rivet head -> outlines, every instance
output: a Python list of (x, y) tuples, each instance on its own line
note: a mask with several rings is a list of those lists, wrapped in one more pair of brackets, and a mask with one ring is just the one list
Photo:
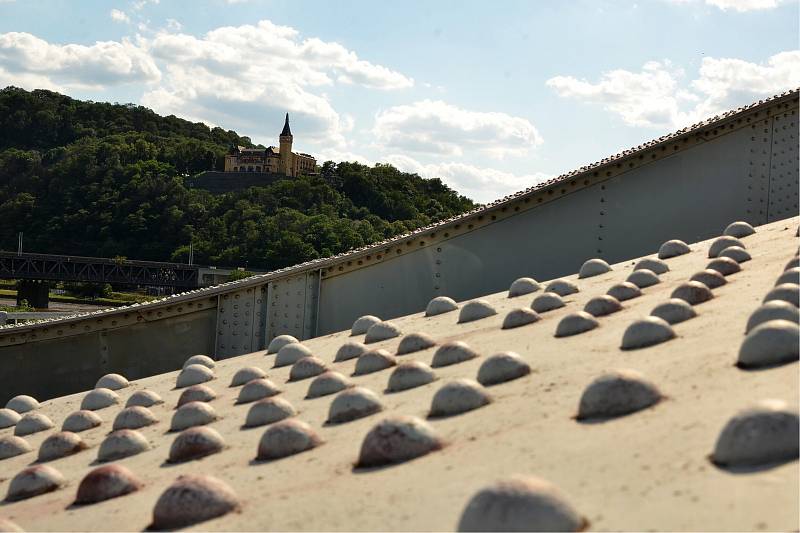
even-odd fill
[(663, 398), (657, 386), (636, 371), (628, 369), (620, 369), (600, 376), (592, 381), (583, 392), (579, 404), (578, 412), (576, 419), (580, 420), (597, 419), (608, 419), (633, 413), (654, 405)]
[(352, 382), (345, 376), (341, 373), (329, 370), (318, 375), (311, 383), (307, 392), (306, 399), (311, 399), (336, 393), (353, 386)]
[(481, 365), (478, 371), (477, 380), (481, 385), (488, 386), (506, 382), (528, 375), (531, 371), (530, 365), (521, 358), (517, 353), (508, 351), (495, 354), (487, 358)]
[(98, 453), (98, 461), (103, 462), (115, 460), (135, 455), (151, 448), (147, 440), (142, 434), (135, 430), (124, 429), (113, 432), (104, 439), (99, 448)]
[(507, 314), (500, 329), (511, 329), (537, 322), (540, 318), (536, 312), (529, 308), (517, 308), (519, 309), (514, 309)]
[(35, 398), (27, 395), (18, 395), (8, 401), (5, 407), (14, 411), (19, 414), (23, 414), (38, 408), (40, 404)]
[(641, 296), (641, 291), (638, 286), (633, 283), (626, 281), (614, 285), (608, 290), (606, 294), (613, 297), (619, 301), (626, 301)]
[(338, 349), (333, 362), (340, 362), (356, 358), (367, 351), (367, 347), (362, 343), (354, 341), (347, 341)]
[(458, 305), (453, 299), (446, 296), (439, 296), (430, 300), (426, 308), (425, 316), (434, 316), (453, 311), (458, 309)]
[(43, 414), (29, 412), (22, 416), (15, 426), (14, 431), (14, 436), (25, 436), (55, 427), (50, 418)]
[(710, 270), (718, 272), (723, 276), (731, 275), (740, 272), (741, 268), (737, 261), (728, 257), (717, 257), (708, 263), (705, 270)]
[(168, 462), (173, 463), (178, 463), (201, 458), (222, 451), (225, 446), (225, 442), (222, 436), (215, 429), (208, 427), (192, 427), (180, 433), (173, 442), (170, 448)]
[(431, 366), (435, 368), (457, 364), (472, 359), (476, 358), (480, 355), (463, 341), (452, 341), (441, 345), (435, 352), (432, 359)]
[(482, 489), (470, 499), (459, 520), (458, 531), (466, 532), (491, 531), (579, 531), (586, 529), (588, 522), (580, 516), (562, 492), (549, 482), (535, 477), (515, 477), (500, 481)]
[(149, 390), (140, 390), (132, 394), (126, 402), (125, 407), (131, 407), (135, 406), (150, 407), (154, 405), (163, 404), (163, 400), (156, 392)]
[(649, 316), (645, 318), (637, 320), (627, 327), (623, 335), (621, 347), (624, 350), (643, 348), (668, 341), (676, 336), (671, 326), (667, 321), (655, 316)]
[(555, 280), (548, 284), (544, 291), (551, 292), (563, 297), (572, 294), (579, 292), (577, 285), (572, 282), (567, 280), (559, 279), (560, 280)]
[(429, 414), (429, 418), (445, 417), (467, 412), (485, 406), (492, 402), (492, 398), (483, 386), (475, 381), (467, 379), (456, 379), (442, 386), (434, 395)]
[(785, 402), (778, 400), (765, 400), (754, 406), (740, 411), (726, 423), (717, 440), (710, 461), (721, 467), (728, 468), (758, 466), (798, 459), (798, 414), (796, 409), (790, 409)]
[(776, 300), (785, 301), (797, 307), (800, 307), (800, 285), (793, 283), (784, 283), (776, 286), (768, 292), (763, 301), (764, 303)]
[(676, 324), (690, 319), (695, 317), (696, 313), (690, 304), (682, 299), (672, 298), (667, 301), (658, 305), (651, 311), (650, 315), (661, 319), (665, 321), (669, 324)]
[(241, 386), (253, 380), (258, 379), (265, 378), (267, 374), (263, 369), (255, 366), (248, 366), (240, 369), (235, 373), (229, 386), (232, 387), (236, 387)]
[(739, 350), (737, 366), (746, 369), (772, 366), (799, 360), (800, 352), (800, 329), (796, 323), (781, 319), (765, 321), (754, 327), (746, 336)]
[(321, 374), (327, 370), (326, 364), (319, 358), (312, 356), (309, 356), (302, 358), (293, 364), (290, 370), (289, 381), (293, 382), (310, 378)]
[(247, 427), (256, 427), (271, 424), (296, 415), (297, 414), (291, 403), (284, 399), (279, 397), (261, 399), (253, 404), (248, 411), (244, 426)]
[(190, 365), (197, 364), (204, 366), (212, 370), (215, 368), (216, 364), (214, 360), (210, 357), (206, 355), (199, 354), (189, 357), (184, 363), (182, 368), (186, 368)]
[(405, 336), (400, 342), (395, 355), (403, 355), (416, 352), (427, 349), (436, 345), (436, 341), (431, 337), (424, 333), (415, 332)]
[(640, 289), (643, 289), (660, 283), (660, 280), (658, 276), (655, 272), (645, 268), (638, 268), (627, 277), (626, 281), (636, 286)]
[(214, 379), (214, 372), (209, 368), (201, 364), (190, 364), (181, 370), (176, 381), (176, 388), (183, 388), (202, 383), (207, 382)]
[(129, 386), (128, 380), (123, 376), (119, 374), (106, 374), (97, 381), (95, 388), (105, 388), (111, 390), (119, 390)]
[(15, 411), (11, 409), (6, 408), (2, 408), (0, 411), (0, 429), (2, 429), (14, 426), (21, 419), (21, 415)]
[(351, 330), (351, 336), (359, 335), (367, 333), (368, 329), (373, 325), (381, 321), (378, 317), (371, 315), (366, 315), (358, 318), (353, 324)]
[(689, 281), (680, 285), (672, 292), (671, 297), (683, 300), (692, 305), (696, 305), (712, 299), (713, 295), (708, 286), (698, 281)]
[(353, 374), (354, 376), (363, 375), (379, 371), (396, 365), (396, 359), (391, 353), (383, 349), (371, 350), (364, 353), (358, 357)]
[(753, 234), (757, 231), (748, 223), (743, 221), (737, 221), (728, 225), (725, 229), (723, 233), (726, 236), (730, 236), (736, 238), (743, 238)]
[(181, 393), (176, 406), (178, 408), (190, 402), (196, 401), (207, 402), (214, 400), (217, 396), (214, 390), (207, 386), (202, 384), (194, 385), (187, 388)]
[(112, 430), (127, 429), (138, 429), (155, 423), (159, 420), (148, 408), (141, 406), (132, 406), (124, 409), (118, 413), (114, 420)]
[(595, 258), (585, 261), (579, 270), (579, 279), (591, 277), (603, 274), (611, 271), (611, 268), (607, 262), (602, 259)]
[(605, 316), (616, 312), (622, 309), (620, 302), (615, 297), (608, 295), (602, 295), (593, 298), (586, 303), (583, 310), (593, 316), (598, 317)]
[(67, 431), (76, 433), (88, 430), (101, 425), (103, 421), (101, 417), (93, 411), (85, 410), (79, 410), (68, 415), (62, 424), (62, 431)]
[(172, 418), (170, 427), (170, 431), (180, 431), (191, 427), (208, 424), (218, 419), (216, 412), (208, 403), (195, 401), (184, 404), (177, 409)]
[(726, 284), (727, 282), (722, 274), (715, 270), (705, 269), (694, 274), (690, 279), (690, 281), (700, 282), (707, 286), (710, 289), (717, 288)]
[(304, 357), (307, 357), (313, 355), (312, 351), (307, 347), (300, 343), (290, 343), (283, 346), (277, 353), (274, 363), (275, 368), (291, 365)]
[(121, 465), (113, 464), (99, 467), (94, 469), (82, 479), (78, 487), (75, 503), (79, 505), (91, 504), (122, 496), (139, 490), (143, 484), (129, 469)]
[(724, 249), (735, 246), (742, 248), (746, 248), (742, 242), (735, 237), (731, 237), (726, 235), (718, 238), (714, 240), (709, 248), (708, 255), (709, 258), (716, 258)]
[(666, 259), (686, 254), (691, 251), (688, 245), (683, 241), (675, 239), (676, 240), (670, 240), (662, 244), (659, 249), (658, 256), (659, 259)]
[(239, 500), (234, 491), (225, 483), (214, 477), (202, 475), (182, 475), (163, 492), (157, 501), (153, 511), (153, 519), (150, 529), (159, 530), (169, 530), (182, 528), (221, 516), (240, 508)]
[(45, 465), (34, 465), (23, 470), (13, 477), (10, 483), (6, 497), (6, 501), (12, 502), (26, 499), (57, 490), (66, 484), (66, 480), (60, 472), (51, 466)]
[(405, 462), (443, 448), (444, 443), (431, 425), (424, 421), (412, 416), (393, 416), (378, 423), (368, 432), (362, 443), (356, 467), (374, 467)]
[(540, 290), (541, 286), (535, 279), (528, 277), (522, 277), (514, 281), (509, 288), (508, 297), (512, 298), (532, 293)]
[(436, 380), (437, 378), (433, 370), (425, 363), (418, 361), (403, 361), (393, 370), (389, 378), (387, 386), (387, 392), (398, 392), (425, 385)]
[(564, 307), (566, 305), (558, 294), (551, 292), (546, 292), (534, 298), (531, 307), (536, 313), (542, 313)]
[(372, 391), (363, 387), (353, 387), (338, 394), (331, 403), (327, 422), (333, 424), (342, 423), (365, 417), (383, 410), (383, 405), (377, 395)]
[(398, 326), (390, 322), (380, 321), (370, 326), (366, 333), (364, 343), (367, 344), (378, 342), (400, 336), (402, 333)]
[(474, 321), (498, 314), (493, 306), (484, 300), (474, 300), (465, 304), (461, 309), (459, 314), (458, 323), (465, 323)]
[(299, 341), (293, 336), (286, 334), (280, 335), (272, 339), (269, 344), (267, 351), (267, 355), (271, 354), (276, 353), (287, 344), (298, 343)]
[(12, 435), (6, 435), (0, 438), (0, 460), (5, 459), (33, 451), (32, 448), (28, 442), (21, 437)]
[(566, 337), (575, 335), (589, 331), (596, 328), (599, 324), (595, 317), (584, 311), (580, 311), (568, 315), (562, 318), (559, 322), (556, 329), (555, 337)]
[(47, 437), (40, 446), (37, 461), (42, 462), (49, 461), (75, 454), (87, 448), (88, 447), (81, 437), (75, 433), (67, 431), (61, 431)]
[(308, 424), (296, 419), (287, 419), (278, 422), (268, 428), (259, 440), (257, 458), (259, 460), (272, 460), (300, 453), (314, 448), (322, 444), (322, 440)]
[(267, 378), (258, 378), (250, 381), (245, 384), (240, 391), (236, 401), (237, 404), (249, 403), (276, 395), (283, 391), (277, 385)]

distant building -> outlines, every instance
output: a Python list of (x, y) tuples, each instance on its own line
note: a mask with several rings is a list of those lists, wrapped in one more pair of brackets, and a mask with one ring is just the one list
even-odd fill
[(225, 172), (248, 172), (280, 174), (291, 177), (295, 177), (302, 174), (311, 174), (315, 172), (316, 164), (316, 159), (309, 154), (292, 152), (293, 137), (289, 125), (289, 117), (287, 112), (284, 126), (279, 138), (279, 147), (271, 146), (265, 149), (257, 148), (247, 148), (240, 146), (233, 146), (225, 159)]

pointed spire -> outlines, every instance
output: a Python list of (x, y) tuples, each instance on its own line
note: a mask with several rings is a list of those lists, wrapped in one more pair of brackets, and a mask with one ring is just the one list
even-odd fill
[(292, 135), (289, 124), (289, 116), (288, 111), (286, 114), (285, 123), (282, 131), (280, 135), (283, 136), (290, 136)]

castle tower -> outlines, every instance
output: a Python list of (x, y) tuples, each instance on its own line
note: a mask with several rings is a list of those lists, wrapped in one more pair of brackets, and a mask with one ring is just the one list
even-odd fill
[(292, 149), (293, 137), (290, 129), (288, 112), (286, 113), (285, 124), (279, 138), (279, 147), (282, 170), (286, 176), (293, 176), (293, 158)]

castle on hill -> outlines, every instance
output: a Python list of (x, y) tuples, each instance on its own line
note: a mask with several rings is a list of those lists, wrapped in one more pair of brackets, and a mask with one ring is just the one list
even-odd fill
[(292, 152), (293, 137), (289, 124), (289, 117), (287, 112), (284, 126), (279, 136), (279, 147), (270, 146), (265, 149), (259, 148), (248, 148), (240, 146), (232, 146), (230, 152), (225, 156), (224, 172), (247, 172), (281, 174), (291, 178), (303, 174), (311, 174), (315, 172), (316, 164), (316, 159), (309, 154)]

